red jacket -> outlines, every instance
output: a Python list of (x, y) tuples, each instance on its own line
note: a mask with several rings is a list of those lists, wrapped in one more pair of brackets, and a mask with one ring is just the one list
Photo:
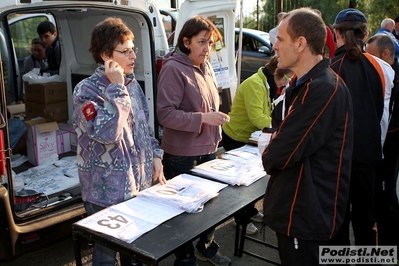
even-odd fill
[(336, 44), (334, 40), (334, 36), (330, 28), (326, 25), (327, 34), (326, 41), (326, 45), (328, 49), (328, 55), (329, 58), (333, 58), (336, 48)]

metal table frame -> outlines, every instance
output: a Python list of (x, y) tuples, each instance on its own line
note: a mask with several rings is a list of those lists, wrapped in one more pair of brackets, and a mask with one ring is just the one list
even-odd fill
[[(172, 254), (175, 249), (184, 244), (194, 240), (202, 233), (208, 229), (216, 226), (231, 218), (236, 212), (248, 205), (254, 203), (263, 198), (269, 178), (270, 177), (266, 176), (247, 187), (243, 186), (229, 186), (220, 191), (219, 195), (215, 198), (206, 203), (202, 212), (193, 214), (185, 213), (179, 215), (163, 223), (154, 229), (141, 236), (130, 244), (112, 237), (81, 226), (75, 223), (72, 228), (76, 266), (82, 266), (80, 243), (81, 237), (94, 241), (132, 257), (132, 259), (142, 262), (149, 265), (158, 265), (159, 261)], [(240, 233), (237, 229), (234, 252), (236, 256), (242, 256), (244, 243), (244, 238), (240, 238)], [(244, 224), (242, 229), (245, 233), (246, 224)]]

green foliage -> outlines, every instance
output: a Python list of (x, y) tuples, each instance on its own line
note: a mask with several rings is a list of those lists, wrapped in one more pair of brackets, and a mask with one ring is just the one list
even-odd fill
[(14, 45), (17, 53), (18, 53), (17, 57), (27, 57), (30, 53), (30, 43), (33, 38), (38, 37), (37, 31), (37, 27), (39, 23), (48, 19), (44, 16), (36, 17), (24, 20), (20, 22), (10, 25), (10, 30)]
[[(256, 9), (250, 16), (244, 18), (243, 23), (244, 27), (249, 28), (258, 29), (264, 31), (268, 31), (277, 25), (277, 14), (282, 11), (288, 12), (293, 9), (303, 7), (309, 7), (317, 9), (322, 13), (322, 17), (326, 24), (332, 28), (336, 15), (343, 9), (354, 7), (358, 9), (364, 13), (368, 19), (370, 35), (373, 35), (378, 29), (382, 20), (389, 17), (393, 19), (398, 16), (399, 4), (399, 0), (375, 0), (371, 1), (365, 0), (296, 0), (281, 0), (281, 9), (277, 5), (279, 0), (259, 0), (259, 14), (256, 13)], [(257, 17), (259, 17), (259, 22), (257, 21)]]
[(398, 11), (399, 9), (399, 2), (396, 0), (374, 0), (372, 1), (363, 1), (358, 4), (358, 9), (365, 13), (368, 19), (370, 35), (374, 35), (379, 28), (381, 23), (383, 19), (388, 18), (396, 19), (394, 18), (399, 15)]

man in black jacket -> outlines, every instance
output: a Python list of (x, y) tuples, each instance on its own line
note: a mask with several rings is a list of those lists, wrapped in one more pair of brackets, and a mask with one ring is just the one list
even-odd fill
[(48, 68), (40, 70), (40, 73), (48, 72), (51, 75), (59, 74), (59, 70), (61, 59), (61, 54), (60, 45), (55, 25), (49, 21), (44, 21), (39, 24), (37, 28), (37, 32), (41, 40), (46, 46), (46, 56), (48, 64)]
[(378, 34), (368, 39), (365, 51), (383, 60), (389, 64), (395, 72), (394, 87), (392, 91), (390, 103), (391, 115), (388, 130), (383, 148), (384, 156), (383, 160), (376, 166), (375, 208), (375, 217), (377, 221), (378, 235), (379, 245), (392, 245), (399, 246), (399, 204), (396, 189), (399, 170), (399, 65), (398, 60), (394, 57), (395, 49), (394, 44), (391, 38), (384, 34)]
[(354, 140), (350, 192), (350, 207), (348, 206), (344, 223), (339, 232), (330, 243), (336, 245), (349, 245), (349, 225), (351, 220), (356, 245), (376, 245), (375, 217), (373, 213), (376, 164), (382, 160), (383, 146), (388, 126), (390, 93), (393, 85), (394, 73), (390, 65), (382, 60), (364, 52), (364, 42), (368, 37), (367, 20), (363, 13), (355, 9), (346, 9), (339, 12), (334, 23), (334, 31), (338, 47), (330, 66), (345, 82), (351, 94), (353, 109)]
[(319, 265), (319, 246), (327, 244), (329, 239), (336, 233), (344, 218), (349, 191), (353, 139), (352, 124), (352, 106), (350, 94), (346, 86), (334, 71), (329, 68), (329, 59), (323, 59), (323, 50), (326, 37), (326, 30), (323, 20), (309, 8), (301, 8), (290, 12), (284, 16), (279, 26), (277, 41), (274, 46), (279, 59), (278, 68), (291, 69), (297, 78), (287, 90), (287, 108), (285, 117), (262, 156), (264, 168), (271, 177), (267, 187), (264, 199), (264, 207), (265, 223), (277, 234), (280, 257), (283, 265)]

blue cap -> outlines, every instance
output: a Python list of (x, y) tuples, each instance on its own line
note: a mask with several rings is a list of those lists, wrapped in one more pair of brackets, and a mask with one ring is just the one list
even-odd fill
[(335, 19), (334, 24), (338, 24), (342, 22), (347, 21), (362, 22), (367, 23), (367, 19), (365, 15), (360, 11), (356, 9), (350, 8), (349, 9), (345, 9), (339, 12)]

